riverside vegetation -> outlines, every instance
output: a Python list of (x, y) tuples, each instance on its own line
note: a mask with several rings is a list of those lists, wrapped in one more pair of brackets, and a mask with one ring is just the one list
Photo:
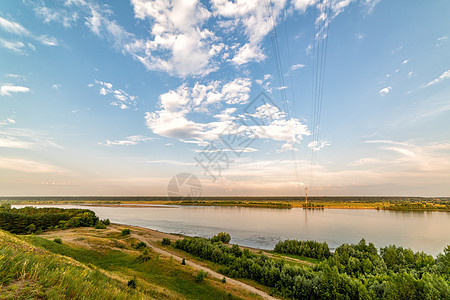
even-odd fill
[(220, 265), (219, 272), (230, 277), (250, 279), (272, 289), (272, 293), (290, 299), (446, 299), (450, 299), (450, 246), (446, 247), (443, 254), (439, 254), (436, 259), (422, 252), (417, 252), (392, 245), (380, 249), (380, 254), (372, 243), (367, 244), (363, 238), (357, 245), (342, 244), (334, 253), (330, 252), (326, 243), (320, 243), (312, 241), (298, 241), (290, 240), (278, 243), (275, 247), (275, 252), (319, 258), (323, 260), (312, 267), (304, 266), (278, 259), (271, 258), (263, 253), (253, 253), (247, 249), (241, 250), (238, 245), (229, 246), (214, 238), (210, 239), (200, 238), (187, 238), (176, 241), (175, 247), (203, 259)]

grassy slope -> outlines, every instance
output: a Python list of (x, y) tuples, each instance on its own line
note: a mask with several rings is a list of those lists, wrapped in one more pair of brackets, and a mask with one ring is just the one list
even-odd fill
[(103, 274), (97, 270), (89, 268), (73, 259), (50, 253), (25, 241), (20, 238), (0, 230), (0, 299), (20, 299), (47, 298), (51, 299), (72, 298), (82, 298), (101, 299), (106, 297), (110, 299), (139, 299), (145, 295), (139, 291), (127, 289), (126, 284)]
[[(140, 253), (135, 250), (129, 245), (133, 240), (125, 237), (109, 238), (93, 235), (81, 237), (86, 243), (85, 247), (63, 241), (62, 245), (38, 236), (16, 236), (0, 231), (0, 299), (25, 299), (45, 297), (51, 299), (69, 298), (80, 299), (144, 299), (148, 298), (165, 299), (238, 299), (229, 293), (230, 291), (241, 298), (254, 298), (249, 295), (221, 283), (217, 280), (210, 278), (201, 283), (195, 283), (195, 271), (187, 266), (182, 266), (168, 258), (161, 257), (149, 250), (150, 260), (141, 263), (136, 259)], [(135, 276), (138, 286), (136, 290), (127, 287), (127, 281)]]

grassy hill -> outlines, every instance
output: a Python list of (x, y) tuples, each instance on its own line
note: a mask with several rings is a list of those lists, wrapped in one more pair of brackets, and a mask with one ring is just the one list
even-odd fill
[[(83, 234), (72, 240), (63, 239), (60, 244), (49, 237), (45, 238), (33, 235), (25, 236), (17, 236), (0, 230), (0, 299), (7, 299), (195, 299), (250, 299), (258, 297), (222, 283), (216, 279), (207, 277), (202, 283), (195, 282), (196, 271), (188, 266), (182, 265), (168, 257), (163, 257), (147, 248), (136, 249), (136, 241), (131, 237), (122, 237), (119, 230), (83, 229)], [(135, 288), (127, 286), (130, 279), (137, 283)], [(76, 235), (77, 229), (73, 229)]]

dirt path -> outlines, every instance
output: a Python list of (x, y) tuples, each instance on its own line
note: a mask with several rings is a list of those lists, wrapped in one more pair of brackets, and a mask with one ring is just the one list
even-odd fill
[[(258, 289), (252, 286), (247, 284), (225, 276), (214, 271), (208, 268), (187, 260), (185, 260), (186, 264), (198, 270), (202, 270), (209, 273), (209, 275), (214, 277), (218, 279), (226, 278), (226, 282), (243, 288), (252, 293), (259, 295), (265, 299), (275, 300), (278, 299), (271, 296), (265, 292)], [(146, 242), (152, 250), (161, 254), (165, 256), (171, 257), (181, 263), (182, 262), (182, 258), (174, 254), (160, 248), (156, 246), (147, 239), (140, 235), (136, 234), (132, 234), (132, 238), (133, 237), (141, 241)]]

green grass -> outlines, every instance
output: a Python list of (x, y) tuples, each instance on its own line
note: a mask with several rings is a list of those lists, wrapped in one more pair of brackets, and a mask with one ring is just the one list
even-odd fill
[[(0, 231), (0, 299), (34, 299), (38, 298), (47, 299), (138, 299), (146, 298), (144, 294), (137, 290), (129, 290), (122, 282), (113, 279), (96, 270), (87, 267), (69, 258), (53, 254), (34, 246), (11, 234)], [(63, 246), (50, 241), (53, 245)]]
[(112, 272), (117, 272), (123, 274), (129, 274), (130, 279), (137, 274), (137, 282), (144, 280), (178, 293), (189, 299), (229, 299), (226, 293), (207, 284), (196, 284), (194, 275), (187, 271), (182, 270), (183, 267), (176, 262), (169, 261), (161, 259), (156, 259), (156, 254), (149, 251), (151, 259), (145, 262), (141, 262), (137, 260), (138, 255), (133, 255), (117, 250), (113, 250), (97, 251), (85, 249), (72, 248), (63, 244), (58, 244), (37, 236), (31, 236), (27, 239), (34, 245), (39, 246), (52, 252), (64, 255), (86, 264), (90, 264), (105, 270)]
[[(226, 286), (221, 283), (219, 279), (213, 279), (208, 276), (202, 283), (195, 283), (196, 272), (190, 267), (181, 265), (177, 262), (170, 259), (161, 257), (148, 249), (150, 260), (143, 262), (136, 259), (141, 253), (137, 251), (131, 253), (100, 245), (101, 241), (91, 244), (91, 249), (78, 248), (69, 243), (59, 244), (38, 236), (16, 236), (0, 230), (0, 299), (147, 299), (151, 298), (162, 299), (241, 299), (230, 294)], [(137, 289), (129, 288), (126, 282), (136, 277)], [(105, 238), (104, 243), (111, 239)], [(129, 245), (125, 248), (131, 249)]]

